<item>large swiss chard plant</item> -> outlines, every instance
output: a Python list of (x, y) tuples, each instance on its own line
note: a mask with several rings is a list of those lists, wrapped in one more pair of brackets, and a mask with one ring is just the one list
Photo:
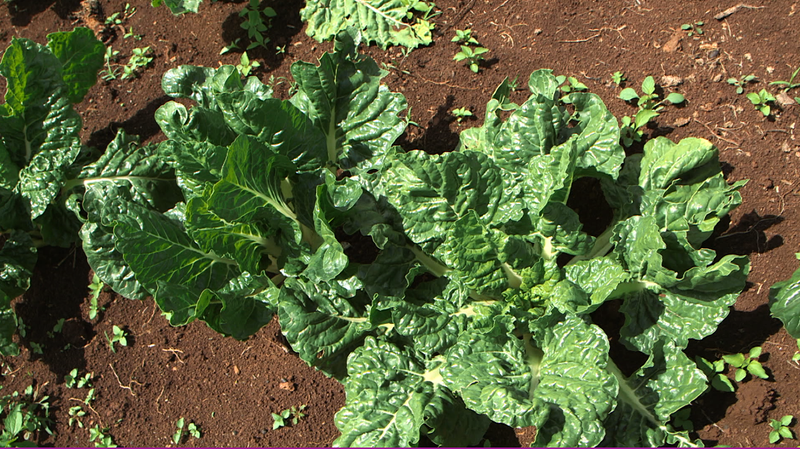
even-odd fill
[[(174, 326), (200, 319), (223, 334), (246, 339), (277, 314), (284, 334), (302, 360), (345, 383), (346, 405), (335, 417), (341, 446), (405, 446), (417, 444), (422, 436), (437, 444), (465, 446), (478, 443), (490, 422), (537, 427), (536, 445), (563, 446), (694, 444), (685, 432), (673, 430), (669, 417), (699, 396), (708, 386), (705, 376), (683, 352), (690, 339), (701, 339), (715, 331), (743, 287), (749, 266), (746, 256), (719, 256), (703, 245), (721, 218), (740, 203), (741, 182), (729, 186), (720, 170), (717, 150), (706, 140), (691, 138), (675, 143), (661, 137), (646, 143), (643, 154), (624, 155), (618, 123), (595, 94), (576, 92), (563, 96), (551, 71), (538, 70), (529, 77), (530, 96), (522, 105), (511, 102), (508, 82), (499, 87), (488, 104), (485, 124), (462, 132), (458, 149), (438, 156), (393, 146), (406, 127), (405, 98), (379, 83), (384, 74), (371, 59), (358, 55), (353, 37), (340, 32), (333, 53), (325, 54), (317, 65), (299, 62), (291, 67), (298, 91), (290, 100), (272, 99), (270, 89), (253, 77), (242, 81), (233, 67), (207, 68), (185, 66), (169, 71), (162, 82), (166, 94), (195, 102), (169, 102), (155, 116), (168, 140), (157, 146), (140, 146), (121, 133), (101, 160), (82, 171), (86, 217), (81, 233), (90, 265), (115, 290), (135, 299), (151, 295)], [(613, 222), (597, 238), (584, 232), (578, 214), (567, 205), (577, 178), (597, 178), (614, 213)], [(638, 366), (611, 357), (608, 333), (593, 321), (593, 311), (614, 301), (624, 319), (618, 339), (629, 351), (639, 352), (644, 362)]]
[(17, 318), (10, 305), (11, 301), (29, 288), (31, 274), (37, 259), (37, 247), (45, 245), (69, 246), (77, 241), (80, 223), (72, 212), (78, 209), (77, 203), (66, 187), (92, 153), (81, 142), (82, 120), (72, 105), (80, 102), (97, 79), (97, 72), (102, 67), (104, 46), (88, 28), (78, 28), (69, 32), (59, 32), (48, 35), (48, 45), (41, 45), (28, 39), (13, 38), (0, 61), (0, 73), (6, 80), (5, 104), (0, 104), (0, 231), (4, 242), (0, 251), (0, 355), (16, 355), (19, 349), (12, 339), (17, 327)]

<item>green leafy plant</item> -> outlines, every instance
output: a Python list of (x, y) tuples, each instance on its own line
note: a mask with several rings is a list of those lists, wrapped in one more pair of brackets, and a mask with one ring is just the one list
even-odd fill
[[(793, 89), (800, 87), (800, 82), (795, 83), (794, 81), (800, 71), (800, 67), (798, 67), (792, 74), (788, 82), (783, 80), (775, 81), (768, 83), (771, 85), (776, 85), (783, 86), (783, 91), (786, 93)], [(800, 104), (800, 97), (794, 97), (796, 103)]]
[(734, 392), (735, 388), (728, 377), (725, 374), (725, 361), (721, 359), (711, 362), (701, 357), (696, 356), (695, 360), (698, 366), (710, 381), (710, 385), (716, 390), (724, 392)]
[[(492, 420), (514, 427), (536, 426), (536, 445), (569, 446), (694, 445), (687, 432), (671, 428), (671, 417), (707, 390), (707, 379), (683, 351), (691, 341), (713, 334), (745, 285), (749, 266), (747, 256), (719, 255), (703, 245), (723, 217), (740, 204), (743, 181), (728, 185), (720, 167), (717, 148), (704, 139), (651, 139), (636, 154), (626, 155), (620, 144), (620, 125), (598, 96), (584, 91), (564, 94), (551, 70), (536, 70), (528, 79), (529, 98), (520, 105), (510, 101), (511, 87), (505, 80), (488, 101), (484, 123), (461, 131), (457, 149), (440, 155), (395, 146), (407, 126), (407, 99), (380, 83), (386, 74), (373, 59), (358, 54), (355, 37), (343, 32), (318, 64), (295, 62), (290, 69), (298, 89), (287, 101), (271, 97), (271, 89), (253, 76), (243, 80), (234, 66), (214, 68), (184, 66), (168, 71), (161, 85), (173, 99), (156, 110), (156, 120), (168, 139), (158, 145), (141, 145), (121, 132), (101, 159), (85, 168), (82, 202), (86, 217), (83, 245), (91, 268), (116, 291), (134, 299), (151, 296), (173, 326), (201, 320), (220, 333), (244, 340), (278, 316), (285, 337), (304, 362), (343, 382), (347, 400), (334, 419), (341, 433), (336, 446), (414, 446), (423, 434), (437, 445), (478, 445)], [(614, 215), (604, 231), (589, 236), (568, 201), (577, 178), (596, 178)], [(611, 354), (608, 334), (592, 320), (592, 313), (608, 301), (616, 301), (624, 318), (618, 341), (648, 358), (636, 372), (624, 374)], [(374, 246), (374, 257), (357, 259), (344, 250), (341, 235)], [(137, 177), (119, 175), (128, 165), (119, 160), (136, 160)], [(117, 174), (113, 181), (99, 178), (104, 171)]]
[(736, 78), (728, 78), (727, 81), (728, 84), (736, 86), (736, 94), (742, 94), (747, 83), (758, 81), (757, 80), (756, 76), (752, 74), (743, 76), (738, 79)]
[(172, 438), (174, 444), (179, 444), (182, 439), (184, 434), (187, 433), (192, 437), (198, 439), (202, 437), (201, 429), (194, 423), (190, 421), (184, 430), (185, 422), (183, 416), (177, 420), (176, 425), (177, 429)]
[(776, 100), (774, 96), (765, 89), (761, 89), (758, 93), (753, 92), (747, 93), (746, 97), (748, 98), (755, 107), (758, 110), (765, 116), (769, 116), (771, 112), (771, 109), (768, 103), (774, 103)]
[(91, 383), (93, 375), (93, 373), (87, 373), (82, 376), (79, 375), (77, 367), (69, 372), (65, 377), (65, 385), (69, 388), (78, 388), (91, 387)]
[(588, 87), (584, 83), (580, 82), (577, 78), (571, 76), (567, 77), (562, 75), (556, 77), (557, 82), (559, 82), (560, 86), (560, 90), (565, 93), (587, 91)]
[(400, 46), (413, 49), (419, 46), (429, 45), (432, 41), (431, 33), (434, 27), (430, 20), (434, 15), (434, 3), (417, 0), (344, 0), (333, 2), (326, 0), (307, 0), (304, 7), (300, 12), (301, 18), (306, 24), (306, 33), (318, 41), (331, 40), (340, 33), (350, 28), (358, 30), (361, 38), (365, 44), (375, 43), (384, 50), (390, 46)]
[(251, 71), (256, 68), (260, 67), (260, 63), (257, 61), (251, 61), (246, 51), (240, 56), (240, 63), (236, 67), (237, 71), (239, 72), (242, 77), (246, 77), (250, 75)]
[(118, 343), (122, 346), (127, 346), (127, 333), (128, 332), (116, 325), (113, 325), (112, 330), (112, 335), (110, 338), (104, 330), (105, 337), (107, 340), (110, 348), (112, 352), (116, 352), (114, 344)]
[(82, 418), (86, 415), (86, 411), (83, 410), (82, 406), (79, 405), (68, 408), (68, 426), (71, 427), (76, 424), (77, 424), (79, 428), (84, 428), (84, 423), (83, 425)]
[(142, 48), (134, 48), (127, 64), (123, 65), (123, 72), (120, 78), (122, 79), (133, 78), (138, 76), (141, 70), (147, 67), (153, 60), (152, 54), (149, 46)]
[(129, 19), (136, 14), (136, 8), (131, 6), (128, 2), (126, 4), (123, 11), (115, 12), (108, 16), (105, 21), (105, 25), (118, 26), (122, 26)]
[(704, 21), (695, 21), (697, 22), (687, 23), (681, 25), (681, 29), (687, 32), (687, 36), (691, 37), (695, 36), (696, 39), (699, 36), (703, 35), (703, 31), (701, 27), (704, 25)]
[(104, 307), (100, 307), (98, 303), (100, 293), (104, 290), (105, 285), (97, 274), (98, 273), (93, 273), (92, 282), (88, 286), (90, 295), (89, 298), (89, 309), (88, 316), (90, 320), (96, 319), (98, 313), (104, 311)]
[(744, 380), (748, 373), (754, 376), (764, 379), (770, 378), (758, 360), (761, 354), (762, 347), (753, 347), (747, 355), (741, 353), (725, 355), (721, 358), (734, 369), (734, 378), (736, 382), (740, 382)]
[(461, 50), (457, 52), (453, 59), (456, 61), (464, 61), (473, 73), (479, 73), (479, 65), (484, 59), (483, 55), (489, 52), (489, 49), (482, 47), (476, 47), (474, 48), (462, 45), (460, 46)]
[(620, 71), (617, 71), (612, 74), (611, 78), (612, 82), (618, 86), (622, 86), (620, 85), (627, 79), (624, 74)]
[(779, 420), (771, 419), (770, 422), (772, 429), (769, 434), (769, 442), (772, 444), (778, 443), (782, 438), (791, 439), (795, 439), (794, 433), (792, 431), (789, 427), (795, 419), (792, 415), (785, 415)]
[(102, 428), (98, 425), (96, 425), (89, 429), (89, 434), (90, 442), (95, 442), (95, 447), (99, 447), (112, 448), (117, 447), (113, 440), (112, 436), (108, 433), (110, 429), (108, 428)]
[(690, 418), (691, 412), (691, 408), (684, 408), (676, 412), (673, 416), (672, 423), (675, 428), (683, 429), (683, 430), (691, 432), (694, 431), (694, 427), (693, 423)]
[(49, 34), (46, 47), (27, 39), (12, 38), (0, 61), (0, 75), (6, 79), (5, 103), (0, 106), (0, 232), (3, 244), (0, 253), (0, 355), (16, 355), (20, 350), (11, 338), (19, 324), (10, 305), (11, 300), (29, 289), (31, 274), (37, 259), (37, 247), (48, 245), (68, 247), (77, 242), (80, 222), (73, 212), (78, 207), (74, 197), (61, 189), (76, 170), (80, 171), (80, 156), (88, 153), (81, 143), (82, 120), (73, 107), (97, 81), (97, 73), (103, 65), (104, 46), (88, 28), (77, 28), (72, 31)]
[(283, 410), (280, 414), (272, 413), (272, 416), (274, 421), (273, 426), (273, 430), (287, 426), (290, 423), (295, 426), (302, 418), (306, 416), (302, 411), (306, 409), (306, 405), (302, 405), (298, 407), (292, 407), (289, 409)]
[(271, 20), (277, 15), (274, 9), (270, 7), (266, 7), (259, 9), (260, 0), (249, 0), (248, 5), (238, 14), (245, 19), (240, 26), (247, 32), (250, 42), (246, 48), (248, 50), (261, 46), (266, 49), (269, 38), (265, 35), (271, 26)]
[(636, 101), (639, 110), (635, 116), (626, 116), (621, 119), (622, 124), (621, 137), (624, 146), (629, 146), (636, 142), (640, 142), (644, 134), (644, 129), (651, 120), (659, 115), (661, 110), (663, 110), (665, 101), (674, 104), (682, 104), (685, 100), (684, 96), (675, 92), (669, 93), (666, 98), (662, 99), (656, 91), (656, 84), (653, 76), (647, 76), (642, 83), (642, 95), (640, 96), (635, 89), (629, 87), (622, 90), (619, 95), (620, 98), (628, 102)]
[(457, 108), (452, 110), (451, 113), (456, 117), (458, 122), (460, 123), (463, 119), (471, 117), (474, 117), (474, 114), (468, 109), (463, 107), (461, 108)]
[(52, 422), (49, 416), (50, 407), (49, 396), (39, 397), (39, 390), (34, 390), (33, 386), (28, 386), (21, 394), (16, 391), (11, 394), (0, 397), (0, 418), (2, 418), (2, 433), (0, 433), (0, 446), (7, 447), (36, 446), (38, 438), (43, 432), (52, 435)]
[(452, 38), (451, 42), (467, 45), (473, 45), (480, 46), (479, 42), (472, 35), (472, 29), (467, 29), (465, 30), (455, 30), (456, 36)]
[(151, 6), (158, 7), (163, 4), (169, 8), (174, 15), (178, 15), (190, 12), (197, 13), (200, 4), (203, 0), (151, 0)]
[(115, 50), (110, 46), (105, 49), (104, 57), (104, 61), (106, 68), (100, 72), (101, 78), (106, 81), (117, 79), (119, 72), (119, 67), (113, 67), (118, 59), (120, 51)]

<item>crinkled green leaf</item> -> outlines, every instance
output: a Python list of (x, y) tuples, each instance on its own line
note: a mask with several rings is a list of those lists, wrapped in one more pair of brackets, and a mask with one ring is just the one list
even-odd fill
[(311, 119), (316, 127), (324, 133), (326, 140), (327, 163), (346, 169), (358, 169), (366, 171), (380, 164), (381, 160), (405, 129), (406, 122), (402, 115), (407, 105), (403, 95), (391, 92), (379, 82), (388, 73), (378, 68), (374, 60), (358, 56), (356, 44), (350, 34), (343, 32), (337, 35), (333, 53), (327, 53), (320, 58), (319, 66), (304, 62), (297, 62), (290, 67), (299, 91), (290, 101)]
[(95, 36), (90, 28), (79, 27), (69, 32), (57, 32), (48, 35), (48, 47), (61, 63), (63, 80), (67, 87), (67, 95), (72, 103), (80, 103), (88, 91), (97, 82), (97, 73), (102, 67), (104, 62), (105, 46)]
[(776, 283), (770, 288), (769, 297), (771, 315), (782, 321), (788, 333), (794, 338), (800, 338), (800, 268), (794, 272), (790, 278)]
[(167, 6), (174, 15), (178, 15), (190, 12), (197, 13), (200, 4), (203, 0), (151, 0), (152, 6), (157, 7), (163, 4)]
[(246, 272), (235, 278), (231, 279), (229, 283), (219, 290), (212, 292), (211, 303), (205, 308), (201, 318), (212, 328), (223, 335), (229, 335), (240, 340), (247, 339), (272, 320), (277, 307), (279, 291), (269, 278), (263, 275), (253, 275)]
[(307, 22), (307, 34), (319, 41), (330, 40), (346, 29), (351, 27), (359, 32), (366, 43), (376, 42), (383, 50), (391, 45), (405, 46), (412, 49), (432, 42), (431, 32), (434, 25), (421, 18), (416, 18), (410, 21), (409, 17), (413, 11), (412, 7), (416, 2), (397, 0), (308, 0), (300, 13), (303, 21)]

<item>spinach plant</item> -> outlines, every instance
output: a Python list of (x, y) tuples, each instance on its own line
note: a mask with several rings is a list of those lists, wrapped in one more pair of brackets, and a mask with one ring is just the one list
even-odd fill
[(80, 141), (82, 121), (72, 105), (80, 102), (97, 78), (97, 73), (103, 64), (104, 47), (88, 28), (77, 28), (72, 31), (49, 34), (46, 47), (27, 39), (13, 38), (0, 61), (0, 73), (6, 80), (5, 104), (0, 105), (0, 229), (2, 245), (0, 252), (0, 353), (4, 355), (18, 354), (18, 347), (11, 341), (18, 322), (9, 303), (28, 289), (32, 271), (37, 259), (37, 248), (44, 245), (69, 246), (76, 241), (80, 223), (71, 211), (77, 208), (75, 199), (61, 190), (90, 154)]
[[(81, 232), (88, 261), (103, 280), (120, 293), (137, 299), (151, 294), (173, 326), (199, 319), (223, 334), (246, 339), (278, 314), (283, 334), (303, 361), (344, 382), (347, 403), (335, 418), (341, 446), (411, 446), (424, 435), (437, 445), (478, 445), (490, 422), (537, 427), (536, 445), (566, 446), (694, 444), (686, 432), (671, 427), (671, 417), (707, 389), (707, 378), (683, 352), (690, 339), (701, 339), (714, 332), (743, 288), (749, 267), (746, 256), (718, 255), (703, 245), (721, 218), (740, 203), (741, 182), (729, 185), (721, 172), (717, 150), (704, 139), (651, 139), (642, 153), (626, 156), (620, 144), (620, 126), (596, 94), (560, 91), (558, 79), (548, 70), (535, 71), (527, 80), (531, 96), (522, 104), (512, 104), (507, 80), (492, 95), (483, 125), (462, 131), (458, 150), (436, 156), (417, 150), (406, 152), (394, 144), (407, 125), (405, 98), (380, 83), (386, 74), (373, 60), (357, 54), (356, 38), (343, 31), (317, 65), (299, 61), (290, 68), (298, 89), (289, 101), (272, 98), (270, 89), (255, 78), (242, 79), (235, 67), (208, 68), (184, 66), (168, 71), (161, 84), (168, 95), (186, 100), (166, 103), (155, 114), (167, 141), (143, 147), (121, 133), (98, 162), (85, 167), (83, 202), (87, 217)], [(589, 236), (568, 202), (576, 179), (594, 178), (615, 215), (605, 231)], [(625, 322), (619, 332), (621, 344), (646, 356), (643, 365), (622, 369), (610, 354), (609, 337), (591, 313), (614, 300)], [(353, 255), (345, 244), (354, 241), (368, 251)], [(124, 175), (131, 165), (125, 160), (138, 161), (136, 176)]]

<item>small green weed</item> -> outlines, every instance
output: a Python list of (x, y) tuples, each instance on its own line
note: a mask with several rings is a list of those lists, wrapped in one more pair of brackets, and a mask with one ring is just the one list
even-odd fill
[(96, 447), (103, 447), (112, 448), (117, 447), (113, 440), (112, 436), (108, 434), (110, 428), (102, 428), (98, 425), (93, 426), (95, 427), (89, 429), (90, 442), (94, 442)]
[(469, 45), (473, 45), (480, 46), (479, 42), (472, 35), (472, 31), (470, 28), (465, 30), (455, 30), (456, 36), (452, 38), (451, 42), (455, 42), (461, 44)]
[(735, 78), (731, 78), (727, 79), (727, 84), (733, 85), (737, 87), (736, 92), (738, 94), (743, 94), (745, 85), (751, 82), (756, 82), (757, 80), (754, 74), (749, 75), (740, 77), (739, 79)]
[(124, 10), (120, 12), (116, 12), (107, 17), (105, 21), (105, 25), (114, 26), (121, 26), (136, 13), (136, 8), (131, 6), (129, 3), (126, 3)]
[(34, 390), (33, 386), (28, 386), (21, 395), (17, 390), (11, 394), (0, 397), (0, 416), (2, 420), (3, 428), (0, 434), (0, 446), (4, 447), (21, 446), (34, 446), (39, 435), (43, 432), (52, 435), (52, 430), (50, 426), (52, 422), (49, 417), (50, 406), (49, 401), (49, 396), (38, 397), (38, 389)]
[(68, 409), (68, 413), (69, 417), (68, 422), (69, 428), (76, 424), (81, 428), (84, 428), (84, 424), (82, 423), (81, 418), (85, 416), (86, 412), (83, 410), (82, 406), (78, 405), (79, 406), (73, 406)]
[(119, 72), (119, 67), (112, 67), (112, 63), (115, 63), (118, 59), (119, 53), (121, 52), (114, 50), (110, 45), (106, 50), (104, 57), (106, 68), (100, 72), (101, 78), (106, 81), (117, 79)]
[(686, 23), (681, 26), (681, 30), (687, 31), (688, 37), (699, 36), (703, 35), (703, 31), (701, 27), (704, 25), (704, 21), (697, 21), (692, 23)]
[(28, 343), (30, 347), (32, 352), (35, 354), (43, 354), (43, 345), (40, 344), (32, 341)]
[(748, 356), (742, 353), (725, 355), (721, 358), (732, 367), (734, 368), (734, 378), (736, 382), (740, 382), (744, 380), (748, 373), (754, 376), (764, 379), (768, 379), (769, 377), (761, 364), (758, 360), (762, 351), (761, 346), (750, 349)]
[(687, 407), (682, 409), (675, 413), (672, 417), (672, 423), (674, 427), (678, 429), (682, 429), (690, 432), (694, 431), (694, 427), (693, 423), (690, 418), (691, 413), (691, 409)]
[(462, 107), (462, 108), (453, 109), (451, 112), (457, 119), (459, 123), (465, 118), (474, 117), (474, 114), (468, 109)]
[[(783, 80), (775, 81), (768, 83), (771, 85), (776, 85), (783, 86), (784, 93), (788, 93), (789, 90), (800, 87), (800, 82), (795, 83), (794, 81), (800, 71), (800, 65), (792, 74), (788, 82)], [(800, 97), (794, 97), (794, 100), (800, 105)]]
[(88, 373), (83, 376), (80, 376), (77, 368), (72, 370), (65, 377), (65, 385), (69, 388), (77, 388), (92, 387), (91, 383), (93, 375), (93, 373)]
[(565, 93), (584, 91), (588, 91), (588, 87), (576, 78), (572, 76), (568, 77), (561, 75), (563, 76), (557, 76), (556, 79), (560, 85), (560, 90)]
[(611, 75), (611, 79), (613, 83), (619, 86), (627, 79), (624, 74), (620, 71), (616, 71)]
[(724, 374), (725, 370), (725, 363), (722, 359), (711, 362), (697, 355), (695, 359), (697, 365), (710, 381), (713, 389), (724, 392), (734, 392), (735, 388), (728, 377)]
[(132, 54), (127, 64), (123, 66), (123, 72), (120, 79), (124, 79), (137, 77), (140, 71), (145, 68), (152, 62), (153, 58), (149, 46), (142, 48), (135, 48), (132, 50)]
[(800, 364), (800, 339), (797, 339), (796, 342), (798, 349), (793, 355), (791, 360), (797, 364)]
[(174, 444), (179, 444), (185, 432), (186, 432), (193, 438), (199, 439), (203, 436), (200, 429), (194, 422), (189, 422), (184, 431), (185, 422), (184, 418), (182, 417), (177, 420), (176, 425), (177, 429), (175, 433), (172, 438)]
[(464, 61), (473, 73), (479, 73), (479, 65), (484, 59), (483, 55), (489, 52), (489, 49), (481, 47), (472, 48), (464, 45), (460, 45), (461, 50), (452, 58), (456, 61)]
[(636, 101), (639, 110), (635, 116), (629, 117), (628, 116), (622, 117), (621, 138), (623, 145), (627, 147), (642, 139), (646, 125), (663, 110), (665, 101), (674, 104), (680, 104), (685, 101), (685, 97), (679, 93), (673, 92), (669, 94), (663, 100), (656, 92), (656, 84), (653, 76), (647, 76), (642, 83), (642, 95), (639, 95), (634, 88), (629, 87), (624, 89), (620, 92), (619, 97), (625, 101), (630, 102)]
[(251, 61), (246, 51), (240, 56), (240, 63), (236, 67), (237, 71), (239, 72), (241, 77), (245, 77), (249, 76), (252, 70), (256, 68), (260, 67), (260, 63), (256, 61)]
[(762, 113), (765, 117), (770, 115), (771, 109), (768, 103), (773, 103), (777, 100), (772, 94), (763, 89), (757, 93), (751, 92), (746, 95), (747, 97), (755, 107), (758, 110)]
[(90, 296), (89, 314), (88, 315), (90, 320), (94, 320), (97, 316), (99, 312), (103, 312), (104, 308), (98, 306), (98, 301), (100, 293), (104, 290), (104, 284), (97, 274), (93, 273), (92, 283), (88, 285)]
[(770, 444), (778, 443), (782, 438), (791, 439), (795, 439), (794, 433), (788, 428), (794, 420), (793, 415), (785, 415), (780, 420), (770, 419), (770, 425), (773, 430), (769, 432), (769, 440)]
[(114, 354), (116, 352), (114, 344), (118, 343), (122, 346), (127, 346), (127, 337), (128, 333), (117, 325), (113, 325), (112, 330), (112, 335), (110, 338), (104, 330), (104, 334), (109, 344), (111, 350)]
[(274, 430), (287, 426), (290, 422), (292, 425), (296, 425), (299, 421), (301, 419), (306, 416), (302, 411), (306, 409), (306, 405), (302, 405), (299, 407), (292, 407), (289, 409), (284, 410), (278, 414), (273, 413), (271, 414), (274, 420), (273, 429)]
[(266, 44), (269, 42), (269, 38), (265, 35), (271, 26), (271, 21), (277, 14), (273, 8), (269, 7), (259, 10), (259, 0), (249, 0), (249, 4), (240, 12), (240, 16), (245, 18), (244, 22), (239, 26), (247, 31), (250, 43), (245, 50), (249, 50), (259, 46), (267, 48)]

